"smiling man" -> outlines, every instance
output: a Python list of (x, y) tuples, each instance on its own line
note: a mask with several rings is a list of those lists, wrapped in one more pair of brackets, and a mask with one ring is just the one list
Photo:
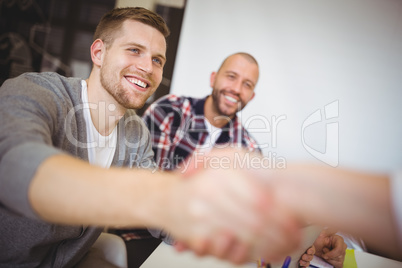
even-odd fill
[[(169, 30), (163, 19), (155, 13), (143, 8), (124, 8), (111, 10), (101, 20), (94, 35), (94, 41), (90, 49), (93, 66), (89, 79), (67, 78), (55, 73), (28, 73), (6, 81), (0, 89), (1, 116), (0, 145), (1, 150), (0, 173), (0, 266), (15, 267), (72, 267), (81, 261), (102, 230), (101, 226), (125, 222), (134, 226), (144, 226), (143, 222), (130, 218), (127, 212), (132, 208), (128, 199), (123, 204), (118, 193), (125, 176), (136, 177), (132, 170), (119, 178), (97, 168), (108, 168), (112, 166), (127, 167), (136, 166), (154, 168), (153, 154), (149, 144), (149, 133), (133, 109), (141, 108), (149, 96), (153, 94), (161, 82), (166, 50), (166, 38), (169, 34)], [(124, 134), (128, 131), (137, 133), (129, 138)], [(115, 182), (106, 187), (113, 177)], [(127, 214), (125, 221), (120, 215)]]
[(257, 62), (251, 55), (244, 53), (238, 53), (227, 57), (217, 72), (212, 72), (210, 79), (210, 85), (213, 90), (211, 97), (206, 99), (205, 110), (206, 116), (216, 128), (222, 126), (228, 122), (220, 122), (218, 117), (226, 116), (231, 119), (234, 119), (235, 115), (247, 105), (247, 103), (253, 99), (255, 95), (254, 89), (258, 81), (259, 71)]
[[(140, 109), (148, 98), (153, 94), (159, 85), (162, 79), (163, 67), (166, 61), (165, 55), (166, 49), (166, 45), (165, 36), (160, 33), (168, 34), (168, 29), (163, 29), (159, 30), (151, 26), (135, 20), (125, 20), (118, 29), (112, 25), (104, 28), (102, 27), (106, 22), (100, 23), (94, 36), (95, 40), (91, 47), (91, 55), (94, 66), (89, 78), (86, 80), (88, 85), (88, 102), (93, 103), (105, 102), (108, 105), (113, 105), (113, 109), (109, 109), (105, 119), (114, 118), (118, 120), (126, 113), (126, 109)], [(100, 120), (96, 120), (98, 117), (96, 109), (91, 109), (91, 116), (95, 126), (101, 134), (110, 134)], [(109, 127), (114, 128), (117, 122), (108, 122)]]
[(144, 114), (143, 118), (151, 133), (156, 162), (159, 168), (166, 170), (174, 170), (195, 152), (204, 152), (213, 148), (231, 146), (248, 148), (249, 151), (260, 151), (256, 142), (243, 127), (235, 114), (244, 108), (255, 97), (255, 89), (259, 76), (259, 65), (253, 56), (247, 53), (240, 52), (228, 56), (223, 62), (217, 72), (212, 72), (210, 78), (210, 84), (213, 94), (201, 99), (171, 95), (163, 97), (151, 105)]
[(254, 90), (258, 80), (259, 74), (259, 68), (256, 60), (251, 55), (244, 53), (238, 53), (228, 57), (222, 64), (218, 72), (212, 72), (210, 79), (210, 85), (213, 90), (211, 96), (206, 99), (204, 110), (205, 116), (213, 126), (221, 128), (227, 124), (229, 119), (232, 120), (235, 118), (237, 112), (241, 111), (255, 96)]

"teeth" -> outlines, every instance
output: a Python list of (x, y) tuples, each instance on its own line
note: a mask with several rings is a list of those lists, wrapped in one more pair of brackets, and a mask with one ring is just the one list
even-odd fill
[(146, 88), (147, 84), (144, 82), (140, 80), (132, 78), (127, 78), (128, 81), (134, 84), (135, 84), (140, 87), (145, 88)]
[(224, 96), (225, 98), (231, 102), (236, 103), (238, 102), (235, 98), (225, 95)]

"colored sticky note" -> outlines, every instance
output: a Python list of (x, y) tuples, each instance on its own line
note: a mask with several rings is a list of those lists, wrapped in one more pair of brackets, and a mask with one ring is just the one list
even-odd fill
[(344, 262), (343, 267), (344, 268), (357, 268), (357, 265), (355, 257), (354, 249), (346, 249), (346, 253)]

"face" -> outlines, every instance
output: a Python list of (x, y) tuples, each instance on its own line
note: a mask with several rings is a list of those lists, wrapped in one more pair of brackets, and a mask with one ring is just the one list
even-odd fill
[(106, 91), (114, 98), (117, 104), (127, 109), (137, 109), (142, 108), (146, 101), (155, 91), (159, 85), (162, 79), (163, 67), (166, 61), (166, 42), (164, 36), (156, 29), (143, 23), (131, 20), (128, 20), (123, 23), (121, 30), (116, 33), (113, 43), (106, 48), (105, 44), (103, 45), (104, 51), (102, 55), (102, 63), (100, 67), (100, 76), (101, 84)]
[(213, 90), (212, 93), (213, 107), (218, 114), (233, 118), (237, 112), (243, 109), (254, 96), (254, 89), (258, 80), (259, 72), (257, 64), (249, 61), (248, 59), (241, 55), (235, 55), (228, 58), (223, 64), (217, 73), (212, 73), (210, 84)]

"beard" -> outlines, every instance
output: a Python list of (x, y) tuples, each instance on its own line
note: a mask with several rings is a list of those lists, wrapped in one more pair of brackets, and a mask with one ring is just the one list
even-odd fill
[(150, 90), (149, 92), (144, 94), (138, 93), (133, 90), (129, 88), (124, 87), (121, 82), (124, 77), (124, 73), (120, 72), (116, 82), (113, 76), (113, 71), (106, 65), (101, 69), (100, 80), (102, 86), (120, 105), (126, 109), (140, 109), (144, 106), (147, 99), (152, 95), (153, 91)]
[(238, 103), (237, 102), (237, 107), (236, 109), (232, 108), (228, 108), (224, 103), (224, 94), (227, 90), (220, 90), (214, 89), (212, 93), (212, 98), (214, 106), (214, 108), (218, 113), (218, 114), (232, 118), (236, 115), (237, 112), (241, 111), (244, 107), (243, 103), (240, 99)]

